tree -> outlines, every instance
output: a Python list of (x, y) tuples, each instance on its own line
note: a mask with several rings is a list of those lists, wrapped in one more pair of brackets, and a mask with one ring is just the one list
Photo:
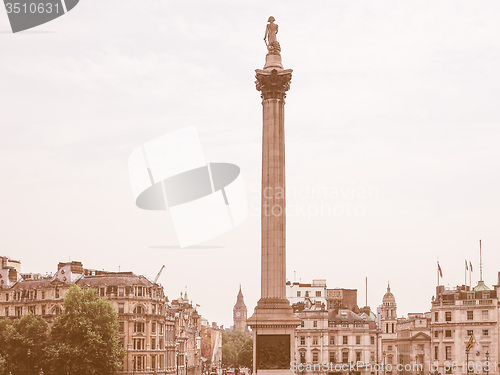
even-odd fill
[(14, 373), (34, 373), (45, 365), (45, 354), (48, 341), (48, 325), (42, 317), (33, 315), (31, 313), (14, 320), (2, 319), (0, 322), (0, 369), (2, 369), (2, 360), (5, 362), (3, 372), (0, 371), (1, 374), (7, 371)]
[[(226, 332), (224, 331), (222, 335), (222, 356), (223, 364), (227, 366), (242, 366), (251, 368), (251, 361), (249, 367), (248, 356), (253, 359), (253, 339), (246, 333), (241, 331), (231, 332)], [(247, 352), (250, 348), (250, 353)]]
[(247, 340), (243, 345), (238, 354), (238, 362), (240, 366), (245, 367), (251, 369), (253, 368), (253, 340), (250, 336)]
[(64, 311), (55, 321), (51, 330), (51, 344), (48, 355), (50, 359), (50, 374), (57, 375), (112, 375), (121, 368), (125, 352), (120, 341), (118, 333), (118, 315), (111, 302), (105, 298), (99, 298), (95, 289), (83, 289), (73, 283), (68, 292), (64, 302)]

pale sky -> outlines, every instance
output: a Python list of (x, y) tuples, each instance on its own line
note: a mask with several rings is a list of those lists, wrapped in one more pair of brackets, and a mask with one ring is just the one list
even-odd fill
[[(170, 298), (176, 298), (184, 287), (205, 318), (228, 326), (232, 324), (232, 308), (241, 282), (250, 315), (260, 295), (260, 233), (259, 194), (261, 163), (261, 98), (255, 88), (254, 70), (263, 68), (266, 51), (263, 39), (267, 18), (273, 14), (278, 25), (284, 67), (294, 70), (286, 105), (286, 151), (288, 199), (287, 276), (305, 282), (324, 277), (329, 287), (358, 288), (358, 305), (365, 305), (364, 280), (369, 279), (368, 304), (376, 311), (389, 279), (398, 304), (398, 315), (429, 310), (436, 283), (436, 261), (438, 257), (444, 274), (443, 285), (455, 286), (464, 282), (464, 258), (470, 259), (478, 271), (478, 241), (483, 240), (484, 279), (488, 285), (496, 284), (500, 263), (500, 167), (500, 2), (496, 1), (384, 1), (380, 0), (209, 2), (151, 0), (139, 3), (116, 0), (81, 0), (77, 7), (59, 19), (23, 33), (11, 34), (6, 13), (0, 10), (0, 131), (0, 253), (22, 261), (23, 272), (55, 272), (58, 261), (81, 260), (87, 268), (133, 271), (153, 278), (163, 263), (167, 266), (159, 281)], [(191, 249), (180, 249), (168, 213), (147, 211), (135, 207), (128, 177), (128, 156), (137, 146), (164, 133), (195, 124), (208, 161), (234, 163), (241, 167), (249, 198), (250, 214), (244, 223), (233, 231)]]

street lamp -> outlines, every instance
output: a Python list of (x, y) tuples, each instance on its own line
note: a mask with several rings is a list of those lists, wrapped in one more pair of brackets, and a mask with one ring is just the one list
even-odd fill
[(418, 375), (418, 355), (415, 355), (415, 374)]
[(487, 349), (486, 354), (486, 372), (485, 370), (486, 375), (488, 375), (489, 371), (489, 365), (490, 367), (489, 360), (489, 352)]
[(31, 350), (29, 349), (27, 350), (28, 364), (28, 375), (30, 375), (31, 374), (30, 363)]
[(387, 374), (386, 373), (386, 353), (384, 350), (382, 354), (383, 358), (383, 364), (382, 362), (383, 370), (383, 375)]

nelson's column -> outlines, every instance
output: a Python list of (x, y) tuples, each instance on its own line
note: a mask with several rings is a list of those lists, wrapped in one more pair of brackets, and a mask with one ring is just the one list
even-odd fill
[(290, 364), (294, 354), (294, 330), (301, 322), (294, 314), (286, 296), (286, 253), (285, 240), (286, 236), (285, 185), (284, 99), (290, 86), (292, 69), (283, 69), (281, 60), (280, 47), (276, 37), (278, 25), (274, 23), (274, 17), (269, 17), (265, 37), (268, 52), (263, 70), (256, 69), (256, 89), (261, 92), (263, 111), (263, 124), (261, 218), (261, 295), (253, 314), (246, 323), (252, 328), (254, 339), (254, 348), (253, 373), (272, 374), (291, 374)]

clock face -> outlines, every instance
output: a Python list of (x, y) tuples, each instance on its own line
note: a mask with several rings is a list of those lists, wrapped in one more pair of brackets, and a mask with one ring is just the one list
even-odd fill
[(242, 314), (240, 312), (236, 312), (236, 316), (238, 317)]

